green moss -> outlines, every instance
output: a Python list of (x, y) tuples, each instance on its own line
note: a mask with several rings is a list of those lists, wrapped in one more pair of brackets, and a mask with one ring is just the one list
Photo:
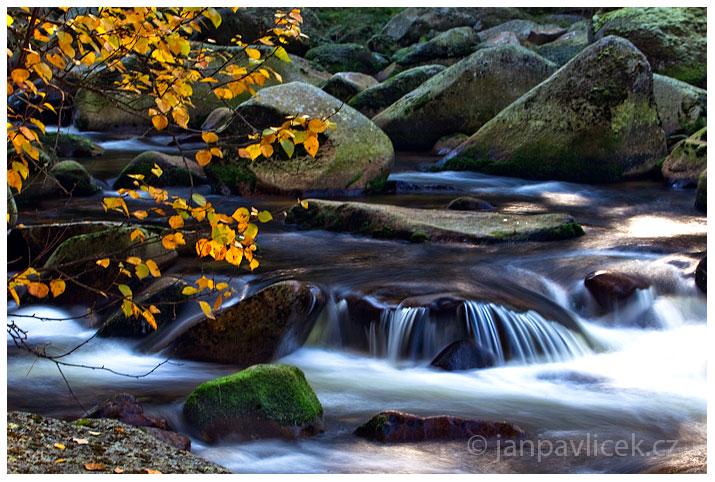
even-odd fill
[(690, 84), (699, 86), (704, 83), (704, 81), (707, 77), (707, 64), (703, 63), (696, 63), (698, 64), (680, 65), (675, 65), (663, 70), (661, 73), (666, 76), (674, 78)]
[(345, 188), (348, 189), (349, 187), (360, 179), (362, 175), (362, 173), (358, 173), (346, 184)]
[(383, 414), (380, 414), (373, 417), (361, 425), (356, 429), (354, 433), (359, 436), (366, 436), (370, 437), (377, 433), (381, 432), (383, 428), (387, 422), (387, 416)]
[(430, 237), (426, 234), (422, 232), (413, 232), (410, 236), (409, 241), (412, 243), (423, 243), (428, 242), (430, 241)]
[(388, 175), (383, 175), (385, 176), (380, 176), (373, 179), (369, 181), (367, 186), (365, 192), (370, 194), (374, 194), (382, 192), (388, 179)]
[(546, 240), (556, 240), (569, 239), (581, 236), (585, 234), (585, 232), (580, 224), (576, 223), (568, 223), (550, 231), (546, 236)]
[(390, 239), (394, 238), (395, 234), (394, 229), (390, 226), (385, 226), (378, 228), (374, 229), (372, 233), (372, 237), (378, 239)]
[(205, 167), (205, 171), (211, 183), (213, 189), (217, 192), (222, 192), (227, 189), (233, 194), (243, 194), (254, 191), (257, 181), (256, 175), (250, 170), (246, 161), (238, 161), (229, 163), (212, 162)]
[(301, 370), (293, 366), (278, 364), (253, 365), (238, 373), (206, 382), (198, 386), (189, 396), (184, 405), (184, 412), (190, 420), (201, 426), (216, 420), (237, 417), (257, 417), (258, 419), (275, 421), (282, 425), (301, 425), (322, 416), (324, 410)]
[(80, 419), (76, 421), (75, 420), (75, 424), (79, 426), (88, 427), (89, 427), (93, 424), (92, 423), (90, 420), (86, 419)]

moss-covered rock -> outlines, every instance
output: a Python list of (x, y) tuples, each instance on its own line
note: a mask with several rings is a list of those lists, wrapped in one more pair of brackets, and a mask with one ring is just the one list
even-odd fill
[(339, 72), (358, 72), (366, 74), (375, 74), (387, 65), (383, 57), (372, 52), (362, 45), (353, 43), (348, 43), (344, 44), (324, 44), (311, 49), (306, 53), (305, 58), (318, 64), (333, 74)]
[(705, 169), (700, 175), (698, 179), (697, 192), (696, 190), (695, 208), (705, 212), (707, 212), (707, 169)]
[(707, 91), (678, 80), (658, 74), (653, 74), (653, 89), (658, 111), (666, 136), (678, 135), (682, 134), (691, 135), (707, 124)]
[(615, 37), (607, 37), (590, 46), (548, 79), (521, 97), (491, 120), (439, 164), (445, 169), (478, 171), (502, 175), (541, 179), (559, 179), (586, 182), (614, 181), (647, 173), (667, 154), (665, 136), (660, 124), (653, 94), (652, 75), (647, 59), (629, 41)]
[(437, 35), (432, 39), (426, 42), (414, 44), (399, 50), (392, 56), (391, 60), (401, 66), (412, 66), (432, 63), (436, 59), (452, 59), (465, 57), (473, 52), (479, 43), (479, 37), (473, 28), (469, 27), (458, 27), (448, 30)]
[(584, 230), (569, 216), (564, 214), (518, 215), (481, 212), (417, 209), (386, 205), (309, 199), (307, 210), (300, 206), (293, 207), (288, 213), (286, 223), (295, 224), (303, 228), (355, 233), (388, 239), (411, 240), (415, 233), (425, 234), (432, 242), (458, 242), (472, 244), (480, 244), (513, 241), (544, 241), (570, 238), (582, 235)]
[(555, 64), (520, 46), (507, 45), (480, 50), (431, 78), (374, 117), (374, 121), (390, 137), (396, 149), (430, 149), (440, 137), (457, 132), (473, 133), (513, 101), (551, 75), (556, 69)]
[(563, 66), (570, 60), (578, 54), (589, 45), (588, 34), (584, 31), (576, 30), (564, 34), (552, 42), (538, 46), (535, 50), (538, 54), (554, 62), (559, 66)]
[(707, 69), (707, 13), (705, 8), (681, 7), (627, 7), (593, 17), (593, 28), (597, 40), (610, 35), (616, 35), (630, 40), (648, 59), (653, 71), (706, 89)]
[[(172, 263), (177, 256), (176, 252), (167, 250), (163, 247), (157, 230), (143, 227), (121, 226), (96, 232), (74, 236), (67, 239), (56, 248), (43, 267), (49, 269), (52, 276), (72, 277), (76, 280), (67, 280), (65, 292), (53, 301), (64, 304), (81, 303), (88, 305), (94, 297), (101, 303), (109, 301), (98, 293), (99, 291), (110, 292), (115, 290), (115, 283), (131, 283), (130, 279), (119, 272), (118, 262), (130, 257), (138, 257), (143, 260), (150, 259), (154, 260), (160, 269)], [(107, 269), (97, 265), (94, 261), (108, 257), (112, 261)], [(144, 235), (144, 241), (132, 240), (131, 233), (138, 228)]]
[[(204, 170), (195, 160), (179, 156), (174, 156), (158, 151), (147, 151), (136, 156), (120, 173), (113, 185), (114, 189), (135, 187), (129, 174), (140, 174), (144, 176), (144, 181), (149, 184), (158, 187), (182, 185), (187, 186), (192, 185), (192, 178), (194, 185), (206, 183), (207, 179)], [(159, 178), (151, 172), (156, 163), (162, 170), (162, 174)]]
[(405, 7), (365, 7), (355, 8), (335, 7), (303, 8), (300, 12), (313, 11), (317, 21), (310, 24), (303, 23), (301, 30), (309, 36), (311, 45), (315, 46), (325, 43), (351, 43), (366, 44), (372, 36), (376, 34), (397, 14)]
[(184, 402), (183, 415), (205, 441), (214, 442), (226, 437), (250, 440), (261, 438), (285, 438), (292, 439), (314, 435), (323, 430), (323, 408), (301, 370), (294, 366), (274, 364), (270, 365), (254, 365), (238, 373), (203, 383), (196, 388)]
[(58, 182), (64, 190), (68, 191), (73, 196), (89, 196), (95, 194), (101, 190), (84, 166), (73, 160), (65, 160), (56, 164), (51, 168), (50, 172)]
[[(301, 193), (307, 191), (363, 191), (376, 179), (382, 178), (388, 174), (394, 159), (394, 152), (389, 139), (375, 124), (355, 110), (317, 88), (303, 83), (294, 82), (263, 89), (257, 97), (243, 104), (240, 110), (241, 115), (253, 125), (260, 129), (283, 124), (286, 115), (306, 115), (312, 118), (330, 118), (336, 125), (336, 129), (326, 129), (318, 138), (320, 146), (314, 158), (299, 143), (290, 160), (279, 146), (270, 158), (260, 157), (245, 167), (256, 177), (255, 189), (264, 192)], [(223, 133), (226, 138), (244, 139), (251, 132), (243, 123), (234, 123)], [(241, 162), (227, 158), (223, 165), (239, 166)], [(210, 175), (214, 176), (217, 171), (213, 167)], [(238, 174), (237, 179), (246, 177)]]
[(230, 153), (222, 159), (215, 159), (204, 168), (210, 183), (215, 192), (227, 195), (232, 193), (243, 196), (248, 195), (254, 192), (256, 188), (257, 178), (254, 172), (249, 168), (250, 164), (246, 159), (242, 159), (232, 153)]
[(245, 367), (253, 364), (270, 362), (275, 358), (288, 353), (299, 347), (305, 342), (317, 315), (325, 302), (323, 293), (314, 286), (295, 281), (283, 281), (269, 286), (250, 297), (220, 311), (214, 314), (215, 319), (204, 319), (190, 327), (177, 338), (174, 352), (176, 356), (188, 359), (232, 364)]
[(62, 158), (82, 158), (97, 157), (103, 155), (104, 149), (96, 144), (91, 140), (81, 135), (52, 132), (48, 132), (45, 134), (40, 134), (39, 139), (46, 149), (54, 152), (57, 157)]
[(518, 38), (522, 40), (526, 40), (533, 29), (534, 30), (540, 27), (538, 24), (530, 20), (520, 19), (513, 20), (510, 20), (499, 25), (479, 31), (478, 35), (481, 41), (485, 42), (500, 34), (511, 32)]
[(667, 157), (663, 163), (661, 171), (667, 182), (678, 185), (682, 187), (695, 186), (698, 182), (699, 177), (703, 170), (707, 168), (707, 143), (706, 132), (707, 128), (705, 127), (688, 138), (680, 142)]
[(371, 118), (409, 92), (418, 87), (429, 78), (446, 69), (446, 67), (439, 65), (425, 65), (406, 70), (392, 77), (380, 84), (369, 88), (359, 93), (347, 103), (366, 116)]
[(338, 72), (331, 77), (322, 88), (323, 91), (342, 101), (347, 102), (353, 97), (359, 93), (369, 88), (379, 85), (379, 83), (374, 77), (356, 72)]

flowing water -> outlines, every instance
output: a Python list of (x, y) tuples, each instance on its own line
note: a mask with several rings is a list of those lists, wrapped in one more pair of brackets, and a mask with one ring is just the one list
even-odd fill
[[(238, 472), (635, 472), (666, 460), (650, 451), (658, 440), (675, 440), (675, 453), (705, 444), (707, 363), (706, 297), (694, 286), (693, 271), (706, 246), (706, 218), (692, 208), (694, 190), (674, 190), (653, 181), (602, 186), (532, 181), (456, 172), (428, 173), (418, 169), (429, 157), (401, 154), (391, 179), (397, 183), (397, 194), (363, 197), (360, 201), (425, 208), (443, 207), (458, 195), (469, 194), (488, 200), (502, 212), (533, 213), (564, 210), (585, 226), (586, 236), (569, 241), (478, 246), (408, 243), (319, 231), (303, 231), (275, 222), (260, 226), (261, 268), (254, 273), (211, 264), (215, 276), (230, 283), (240, 299), (281, 278), (304, 280), (320, 286), (329, 298), (306, 345), (279, 360), (302, 368), (325, 409), (326, 433), (297, 442), (272, 440), (207, 445), (193, 438), (193, 452)], [(176, 430), (189, 432), (181, 415), (182, 400), (201, 382), (237, 371), (235, 366), (166, 359), (164, 339), (135, 342), (94, 338), (64, 359), (78, 366), (61, 368), (15, 349), (8, 335), (8, 407), (69, 419), (106, 397), (125, 391), (139, 397), (148, 413), (166, 418)], [(442, 414), (516, 422), (551, 454), (507, 453), (498, 445), (482, 450), (463, 441), (389, 445), (373, 443), (351, 435), (355, 427), (378, 412), (393, 409), (425, 416)], [(109, 219), (98, 204), (124, 162), (140, 151), (164, 145), (161, 140), (111, 139), (96, 137), (107, 150), (105, 158), (86, 162), (95, 176), (109, 184), (103, 195), (70, 201), (58, 210), (52, 203), (41, 203), (37, 211), (23, 213), (25, 223), (86, 218)], [(27, 306), (20, 309), (9, 305), (10, 318), (28, 332), (29, 343), (60, 354), (92, 337), (84, 307)], [(356, 321), (349, 300), (355, 293), (368, 297), (378, 288), (406, 286), (421, 293), (470, 293), (448, 314), (437, 315), (428, 308), (372, 299), (379, 312), (368, 323)], [(596, 269), (611, 269), (646, 276), (653, 284), (610, 313), (601, 312), (582, 284), (585, 276)], [(493, 368), (448, 373), (430, 367), (429, 361), (448, 343), (469, 337), (493, 352), (497, 362)], [(279, 212), (290, 207), (296, 200), (274, 196), (248, 198), (218, 196), (201, 186), (200, 192), (227, 213), (242, 205)], [(605, 441), (627, 443), (627, 454), (615, 457), (590, 449)], [(180, 262), (165, 273), (199, 277), (201, 272), (189, 262)], [(568, 454), (552, 452), (560, 442), (571, 444)], [(139, 199), (129, 206), (135, 209), (150, 202)], [(198, 314), (189, 310), (183, 315), (185, 323)], [(184, 188), (171, 191), (186, 195)]]

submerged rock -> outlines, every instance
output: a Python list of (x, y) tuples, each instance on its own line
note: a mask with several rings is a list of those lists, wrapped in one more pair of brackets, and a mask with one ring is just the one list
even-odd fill
[(667, 155), (665, 135), (661, 127), (653, 95), (652, 76), (647, 59), (628, 41), (615, 37), (607, 37), (589, 47), (545, 81), (524, 95), (488, 122), (456, 150), (439, 163), (445, 170), (471, 170), (500, 175), (540, 179), (556, 179), (583, 182), (613, 181), (645, 174)]
[(376, 415), (355, 430), (355, 435), (385, 443), (396, 443), (417, 442), (439, 440), (465, 440), (477, 435), (489, 439), (520, 439), (526, 437), (526, 433), (517, 425), (506, 422), (495, 422), (480, 420), (472, 420), (449, 416), (420, 417), (415, 415), (394, 411), (385, 411)]
[(315, 435), (322, 431), (324, 426), (322, 406), (300, 369), (287, 365), (254, 365), (240, 372), (201, 384), (189, 396), (184, 403), (183, 412), (187, 420), (196, 430), (202, 439), (212, 443), (225, 438), (248, 440), (267, 438), (280, 438), (293, 439)]
[(456, 371), (486, 368), (496, 365), (496, 358), (492, 352), (480, 346), (475, 340), (468, 339), (456, 341), (444, 348), (431, 363), (431, 365), (447, 371)]
[(317, 287), (296, 281), (284, 281), (273, 284), (240, 302), (214, 313), (215, 319), (203, 319), (186, 330), (177, 340), (174, 353), (178, 357), (187, 359), (245, 366), (269, 362), (298, 348), (305, 342), (313, 326), (316, 317), (325, 302), (324, 294)]
[(296, 205), (288, 212), (286, 223), (299, 225), (304, 228), (356, 233), (381, 238), (408, 240), (416, 233), (423, 233), (433, 242), (459, 242), (473, 244), (512, 241), (568, 239), (583, 234), (582, 228), (569, 215), (561, 214), (519, 215), (484, 212), (467, 212), (461, 211), (417, 209), (386, 205), (308, 199), (308, 209)]
[(691, 135), (706, 125), (707, 109), (707, 94), (706, 90), (698, 88), (684, 82), (658, 74), (653, 74), (653, 89), (658, 111), (666, 136), (670, 137), (675, 134)]
[(663, 163), (661, 171), (664, 177), (669, 183), (676, 184), (683, 187), (692, 187), (698, 184), (700, 175), (707, 167), (707, 128), (705, 127), (688, 138), (678, 143), (670, 154)]
[(596, 41), (612, 34), (630, 40), (647, 58), (653, 71), (706, 89), (707, 69), (707, 13), (705, 8), (679, 7), (657, 7), (653, 8), (629, 7), (594, 16), (593, 25)]
[(440, 137), (457, 132), (473, 133), (515, 100), (548, 77), (557, 69), (555, 64), (520, 46), (505, 45), (480, 50), (431, 78), (374, 117), (373, 121), (390, 137), (396, 149), (430, 149)]
[[(128, 174), (140, 174), (144, 176), (144, 182), (155, 187), (177, 186), (178, 185), (189, 186), (193, 184), (207, 183), (206, 175), (203, 169), (195, 160), (180, 156), (175, 156), (157, 151), (146, 151), (136, 156), (121, 172), (113, 185), (113, 189), (126, 188), (135, 188), (134, 179), (130, 178)], [(156, 177), (151, 171), (155, 168), (155, 163), (164, 171), (160, 177)]]

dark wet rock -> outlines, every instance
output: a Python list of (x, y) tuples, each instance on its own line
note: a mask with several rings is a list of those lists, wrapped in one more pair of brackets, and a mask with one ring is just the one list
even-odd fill
[[(114, 473), (117, 468), (128, 474), (146, 474), (148, 469), (174, 474), (187, 473), (231, 473), (228, 469), (171, 446), (148, 433), (150, 429), (136, 427), (111, 419), (87, 419), (74, 422), (67, 422), (34, 414), (13, 411), (7, 413), (7, 473), (58, 474), (62, 473), (83, 474)], [(102, 470), (90, 471), (85, 468), (85, 463), (97, 463), (105, 466)], [(72, 439), (86, 439), (88, 444), (78, 444)], [(56, 442), (67, 447), (61, 452), (55, 447)], [(60, 458), (65, 459), (62, 463), (55, 462)]]
[(53, 150), (57, 157), (62, 158), (88, 158), (101, 156), (105, 152), (103, 148), (99, 146), (89, 139), (80, 135), (54, 132), (49, 132), (45, 134), (40, 134), (39, 139), (45, 148), (49, 150)]
[(577, 55), (589, 45), (587, 32), (576, 30), (564, 34), (552, 42), (538, 46), (535, 50), (538, 54), (554, 62), (559, 66), (563, 66), (570, 60)]
[(396, 149), (430, 149), (440, 137), (457, 132), (471, 133), (476, 131), (513, 101), (544, 80), (556, 70), (555, 64), (520, 46), (506, 45), (478, 51), (431, 78), (374, 117), (373, 121), (390, 137)]
[(358, 72), (372, 75), (377, 73), (388, 64), (383, 57), (370, 51), (362, 45), (353, 43), (348, 43), (344, 44), (324, 44), (309, 50), (305, 55), (306, 60), (317, 63), (330, 73), (345, 72)]
[[(150, 185), (157, 187), (175, 186), (180, 185), (191, 186), (193, 178), (193, 185), (207, 183), (206, 175), (203, 169), (195, 160), (180, 156), (175, 156), (157, 151), (147, 151), (136, 156), (121, 172), (113, 185), (113, 189), (126, 188), (135, 188), (134, 179), (130, 178), (128, 174), (140, 174), (144, 176), (143, 181)], [(150, 171), (155, 168), (156, 163), (163, 171), (161, 177), (157, 177)]]
[(445, 170), (473, 170), (491, 174), (537, 179), (557, 179), (581, 182), (603, 182), (635, 177), (649, 173), (667, 154), (665, 135), (661, 127), (653, 95), (652, 76), (647, 59), (629, 41), (614, 37), (607, 37), (587, 48), (556, 73), (503, 110), (438, 164)]
[(248, 440), (267, 438), (280, 438), (293, 439), (316, 435), (323, 430), (323, 408), (301, 370), (292, 365), (255, 365), (237, 373), (201, 384), (189, 395), (184, 404), (183, 413), (187, 420), (195, 429), (201, 438), (212, 443), (225, 438)]
[[(320, 146), (314, 159), (301, 144), (297, 146), (290, 160), (278, 145), (274, 155), (267, 159), (261, 156), (249, 164), (227, 153), (222, 160), (215, 159), (206, 167), (215, 188), (220, 189), (225, 186), (232, 192), (241, 188), (241, 181), (248, 188), (263, 192), (300, 193), (307, 191), (367, 191), (377, 182), (384, 182), (394, 160), (394, 150), (388, 137), (370, 120), (352, 108), (315, 87), (304, 83), (294, 82), (261, 90), (257, 97), (241, 105), (241, 115), (253, 125), (261, 129), (283, 124), (286, 115), (307, 115), (311, 118), (330, 118), (336, 125), (336, 129), (326, 129), (319, 137)], [(251, 133), (250, 129), (242, 123), (233, 123), (224, 133), (225, 137), (245, 140), (245, 135)]]
[(451, 135), (445, 136), (439, 139), (432, 148), (431, 153), (438, 155), (443, 156), (447, 154), (469, 138), (467, 134), (457, 133)]
[(667, 182), (683, 187), (692, 187), (698, 184), (699, 176), (707, 167), (707, 141), (706, 126), (704, 128), (677, 144), (673, 150), (663, 163), (661, 171), (663, 176)]
[(425, 65), (406, 70), (390, 78), (378, 85), (369, 88), (359, 93), (349, 101), (349, 105), (368, 117), (373, 117), (387, 107), (395, 102), (404, 95), (418, 87), (428, 79), (439, 73), (447, 68), (441, 65)]
[(332, 76), (322, 88), (323, 91), (340, 100), (346, 102), (359, 93), (369, 88), (379, 85), (379, 82), (373, 77), (368, 75), (355, 72), (338, 72)]
[(479, 37), (473, 28), (469, 27), (457, 27), (441, 33), (428, 41), (423, 43), (417, 43), (399, 50), (391, 57), (391, 60), (404, 68), (404, 66), (410, 66), (439, 63), (437, 60), (456, 59), (465, 57), (473, 52), (479, 43)]
[(219, 107), (211, 112), (204, 121), (201, 127), (201, 131), (213, 132), (218, 134), (227, 128), (228, 124), (233, 120), (234, 114), (234, 110), (227, 107)]
[(624, 302), (634, 294), (636, 290), (643, 290), (649, 288), (651, 284), (648, 280), (637, 275), (616, 272), (602, 271), (596, 271), (588, 274), (585, 278), (584, 284), (589, 291), (593, 296), (601, 307), (609, 309), (613, 308)]
[(668, 137), (678, 134), (691, 135), (706, 125), (707, 109), (707, 91), (684, 82), (658, 74), (653, 74), (653, 89), (659, 115), (665, 133)]
[(566, 33), (567, 33), (567, 29), (560, 27), (556, 27), (552, 28), (541, 28), (532, 30), (529, 34), (527, 40), (531, 43), (535, 45), (543, 45), (552, 42), (560, 37)]
[(386, 205), (308, 199), (308, 209), (296, 205), (288, 213), (285, 223), (296, 224), (304, 228), (370, 235), (374, 237), (409, 240), (414, 232), (425, 233), (431, 241), (477, 244), (512, 241), (569, 239), (583, 234), (583, 230), (569, 215), (561, 214), (523, 215), (502, 214), (487, 212), (466, 212), (462, 211), (417, 209)]
[(96, 183), (85, 167), (72, 159), (59, 162), (52, 167), (50, 172), (54, 177), (62, 188), (73, 196), (91, 196), (102, 190)]
[(487, 368), (495, 365), (496, 359), (493, 353), (479, 345), (476, 341), (469, 339), (456, 341), (443, 349), (431, 363), (431, 365), (447, 371), (457, 371)]
[(643, 474), (703, 474), (703, 478), (707, 472), (707, 447), (705, 442), (697, 446), (683, 450), (669, 451), (665, 458), (661, 455), (650, 457), (648, 461), (652, 464), (650, 466), (639, 473)]
[(495, 422), (480, 420), (472, 420), (449, 416), (422, 417), (410, 414), (394, 411), (386, 411), (378, 414), (357, 428), (354, 433), (358, 436), (385, 443), (400, 443), (442, 440), (465, 440), (475, 436), (480, 436), (486, 439), (521, 439), (526, 437), (526, 433), (518, 426), (507, 422)]
[(325, 302), (324, 293), (314, 286), (296, 281), (282, 281), (269, 286), (255, 294), (229, 307), (214, 313), (215, 319), (203, 319), (190, 327), (177, 338), (174, 354), (178, 357), (193, 360), (226, 363), (243, 367), (259, 363), (269, 362), (278, 357), (288, 354), (301, 346), (307, 338), (318, 314)]
[(695, 208), (705, 212), (707, 212), (707, 168), (699, 176), (698, 180), (695, 203)]
[(701, 261), (698, 264), (695, 273), (695, 282), (697, 286), (703, 293), (707, 293), (707, 264), (706, 257), (703, 257)]
[(653, 8), (627, 7), (593, 17), (593, 29), (597, 40), (613, 35), (629, 39), (647, 58), (653, 71), (706, 89), (707, 69), (707, 16), (705, 8), (680, 7), (657, 7)]
[(450, 210), (465, 211), (493, 211), (497, 209), (488, 202), (481, 199), (467, 196), (463, 196), (452, 200), (446, 208)]

